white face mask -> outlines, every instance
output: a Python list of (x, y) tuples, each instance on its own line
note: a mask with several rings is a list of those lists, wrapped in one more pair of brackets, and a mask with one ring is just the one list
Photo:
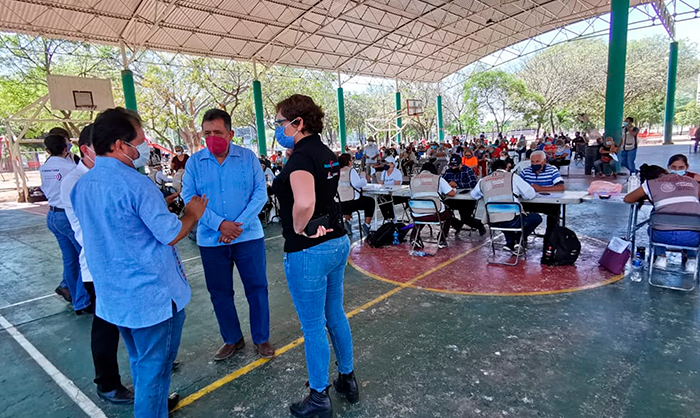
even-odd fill
[(138, 151), (139, 155), (136, 159), (132, 159), (132, 158), (125, 154), (124, 154), (132, 163), (135, 168), (140, 168), (145, 166), (149, 159), (150, 149), (147, 142), (145, 141), (140, 144), (141, 145), (135, 146), (128, 142), (124, 142), (130, 147), (134, 148)]
[(176, 155), (180, 156), (181, 155), (183, 154), (183, 151), (176, 151)]

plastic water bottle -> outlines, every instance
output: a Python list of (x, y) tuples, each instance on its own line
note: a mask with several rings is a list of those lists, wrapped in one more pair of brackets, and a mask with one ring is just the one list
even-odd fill
[(423, 257), (427, 254), (426, 253), (422, 251), (418, 251), (412, 250), (413, 251), (409, 251), (409, 255), (414, 256)]
[(394, 230), (393, 235), (393, 239), (392, 244), (395, 245), (399, 245), (399, 235), (397, 230)]
[(633, 173), (635, 174), (631, 174), (628, 180), (627, 185), (627, 193), (629, 193), (636, 189), (640, 187), (641, 183), (641, 181), (637, 173)]
[(644, 266), (644, 259), (645, 247), (638, 247), (634, 258), (632, 264), (633, 267), (632, 272), (630, 279), (633, 282), (641, 282), (643, 274)]

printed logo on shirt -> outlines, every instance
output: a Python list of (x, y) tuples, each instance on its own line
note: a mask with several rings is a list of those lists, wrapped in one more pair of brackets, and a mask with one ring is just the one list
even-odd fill
[(664, 182), (666, 183), (662, 183), (660, 187), (661, 191), (665, 193), (670, 193), (676, 190), (676, 186), (672, 183)]
[(328, 164), (324, 164), (324, 168), (329, 169), (334, 171), (328, 171), (327, 179), (329, 180), (339, 175), (338, 169), (339, 167), (339, 162), (330, 160)]
[(60, 172), (58, 173), (57, 173), (55, 177), (57, 181), (61, 181), (62, 180), (62, 176)]

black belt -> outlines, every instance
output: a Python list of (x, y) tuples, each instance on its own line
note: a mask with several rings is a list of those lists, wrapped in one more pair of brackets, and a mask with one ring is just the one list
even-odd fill
[(53, 206), (49, 206), (50, 210), (56, 212), (65, 212), (65, 209)]

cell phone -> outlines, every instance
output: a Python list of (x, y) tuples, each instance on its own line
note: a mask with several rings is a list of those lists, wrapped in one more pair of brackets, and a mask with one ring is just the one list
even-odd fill
[(550, 195), (550, 193), (548, 192), (539, 192), (540, 195), (545, 195), (543, 196)]
[(462, 190), (458, 193), (461, 194), (466, 194), (470, 192), (470, 190), (469, 189), (466, 189)]
[(304, 231), (306, 235), (311, 236), (316, 234), (319, 226), (324, 226), (325, 228), (329, 228), (329, 220), (328, 215), (323, 215), (309, 221)]

